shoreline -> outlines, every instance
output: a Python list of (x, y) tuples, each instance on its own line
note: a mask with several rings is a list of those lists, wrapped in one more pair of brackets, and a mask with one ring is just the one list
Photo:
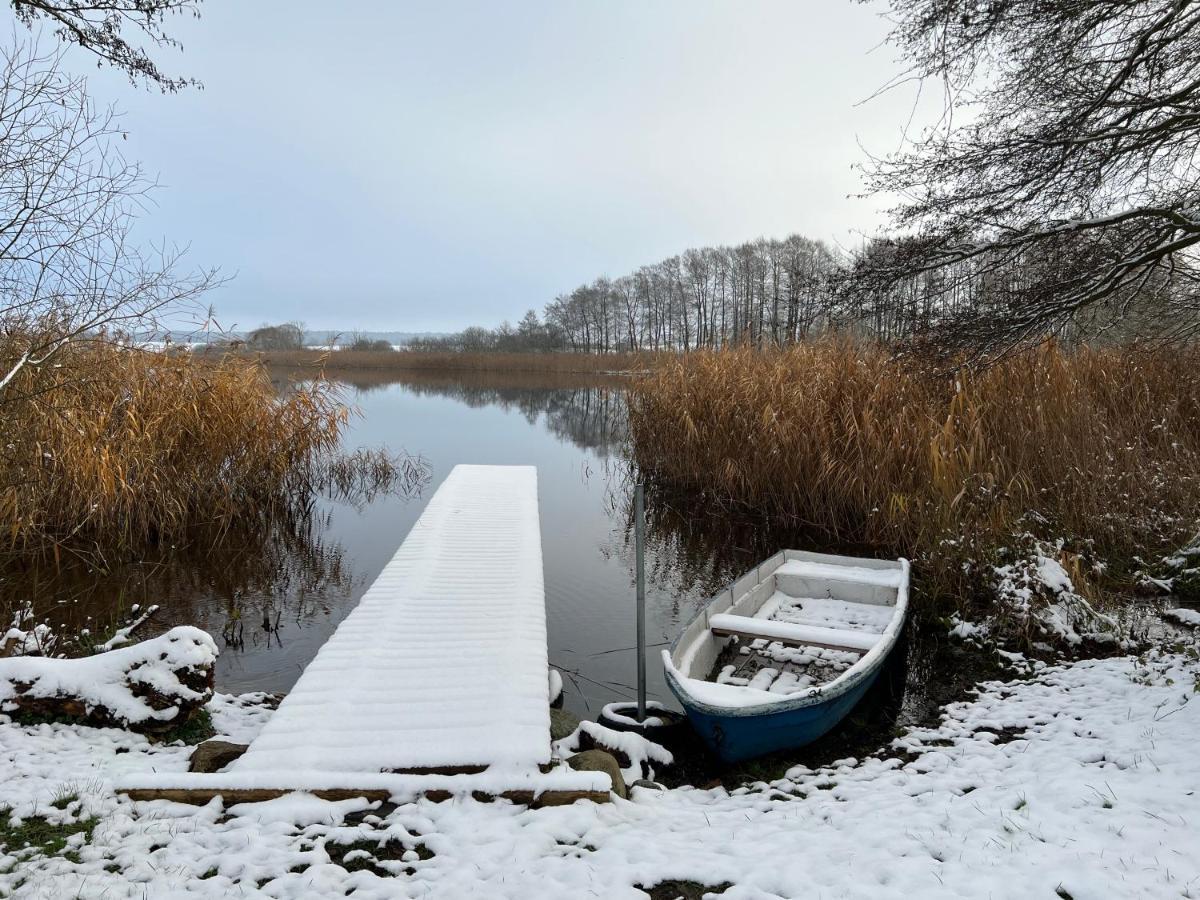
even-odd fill
[[(652, 373), (656, 359), (648, 354), (611, 353), (607, 354), (577, 353), (472, 353), (409, 351), (302, 350), (294, 351), (245, 351), (232, 351), (238, 358), (253, 359), (271, 368), (316, 369), (327, 372), (514, 372), (631, 377)], [(200, 356), (210, 356), (215, 351), (207, 349)]]

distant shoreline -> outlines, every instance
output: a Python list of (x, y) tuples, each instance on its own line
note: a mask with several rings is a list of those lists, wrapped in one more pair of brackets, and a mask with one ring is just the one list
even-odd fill
[(609, 353), (605, 354), (560, 352), (544, 353), (390, 351), (320, 350), (306, 349), (289, 351), (243, 351), (241, 355), (256, 359), (272, 367), (337, 371), (516, 371), (629, 376), (649, 372), (664, 354)]

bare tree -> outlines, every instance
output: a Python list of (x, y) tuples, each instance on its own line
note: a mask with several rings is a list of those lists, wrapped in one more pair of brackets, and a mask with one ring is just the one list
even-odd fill
[(109, 64), (126, 72), (131, 81), (155, 84), (165, 91), (173, 92), (189, 85), (199, 84), (193, 79), (169, 76), (158, 67), (145, 48), (130, 43), (123, 34), (126, 28), (139, 32), (149, 43), (158, 48), (179, 48), (180, 44), (165, 31), (167, 15), (188, 14), (198, 17), (200, 0), (11, 0), (17, 19), (31, 28), (43, 22), (52, 24), (56, 35), (64, 42), (77, 45), (96, 56), (100, 64)]
[(146, 333), (167, 311), (201, 314), (198, 298), (217, 281), (215, 271), (177, 273), (180, 251), (173, 249), (147, 253), (133, 243), (129, 233), (150, 185), (137, 165), (125, 161), (115, 149), (112, 139), (121, 133), (111, 110), (99, 109), (88, 97), (82, 80), (62, 73), (59, 54), (40, 54), (32, 45), (19, 45), (0, 58), (0, 397), (22, 369), (45, 365), (67, 343), (110, 338), (119, 332)]
[(783, 240), (761, 239), (735, 247), (709, 247), (689, 250), (615, 279), (601, 277), (547, 303), (540, 323), (534, 310), (526, 313), (516, 329), (470, 328), (460, 334), (414, 342), (413, 349), (452, 351), (505, 350), (509, 351), (560, 350), (601, 353), (650, 350), (690, 350), (725, 346), (732, 343), (784, 344), (801, 340), (845, 319), (833, 309), (832, 278), (841, 261), (821, 242), (794, 235)]
[(1183, 0), (1007, 0), (890, 0), (894, 41), (912, 66), (898, 81), (938, 82), (945, 89), (946, 113), (939, 125), (911, 140), (903, 151), (868, 165), (869, 189), (905, 197), (892, 214), (900, 239), (860, 259), (852, 284), (875, 297), (917, 290), (938, 338), (984, 350), (1003, 350), (1063, 329), (1113, 325), (1136, 308), (1138, 321), (1155, 337), (1173, 337), (1197, 330), (1197, 253), (1200, 231), (1200, 4)]

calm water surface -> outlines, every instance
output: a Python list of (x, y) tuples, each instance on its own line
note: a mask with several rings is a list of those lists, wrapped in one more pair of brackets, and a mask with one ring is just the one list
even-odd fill
[[(216, 676), (220, 690), (286, 692), (393, 555), (441, 481), (459, 463), (535, 465), (538, 471), (550, 662), (565, 675), (567, 708), (593, 717), (605, 702), (633, 698), (636, 669), (630, 463), (628, 459), (625, 381), (619, 378), (512, 373), (407, 374), (403, 377), (364, 375), (345, 382), (346, 400), (360, 410), (350, 429), (346, 445), (404, 450), (425, 460), (430, 480), (417, 496), (384, 496), (358, 503), (321, 499), (304, 515), (271, 528), (269, 539), (226, 540), (215, 550), (198, 542), (104, 571), (72, 561), (0, 577), (0, 604), (31, 600), (50, 619), (102, 633), (112, 627), (113, 610), (160, 604), (145, 635), (179, 624), (197, 625), (213, 634), (221, 647)], [(855, 553), (855, 548), (823, 546), (810, 538), (736, 525), (725, 514), (690, 515), (679, 502), (652, 491), (647, 496), (647, 664), (649, 697), (675, 705), (663, 681), (659, 652), (705, 600), (756, 563), (785, 545)], [(936, 708), (938, 686), (954, 681), (959, 662), (936, 659), (940, 647), (923, 640), (899, 654), (866, 725), (884, 740), (900, 715), (909, 722), (925, 718)], [(845, 731), (865, 731), (861, 722)]]
[[(507, 373), (440, 375), (413, 374), (399, 379), (366, 375), (345, 383), (345, 400), (359, 409), (346, 438), (347, 447), (386, 447), (422, 457), (430, 479), (417, 496), (382, 496), (358, 504), (321, 498), (306, 515), (271, 528), (270, 539), (224, 540), (217, 549), (202, 545), (165, 548), (157, 555), (108, 569), (69, 560), (0, 578), (0, 604), (30, 599), (52, 620), (101, 634), (113, 627), (113, 611), (157, 603), (161, 608), (142, 632), (144, 637), (177, 624), (197, 625), (213, 634), (221, 647), (216, 676), (219, 690), (286, 692), (393, 555), (441, 481), (458, 463), (521, 464), (537, 466), (551, 664), (564, 673), (567, 706), (582, 714), (595, 714), (604, 703), (633, 696), (636, 671), (632, 534), (626, 440), (625, 382), (621, 378), (571, 377)], [(647, 567), (649, 696), (668, 701), (657, 646), (669, 642), (700, 603), (756, 558), (752, 547), (742, 553), (721, 538), (719, 554), (696, 544), (687, 519), (673, 520), (668, 508), (651, 504)]]
[[(550, 661), (567, 677), (567, 705), (582, 713), (596, 712), (602, 703), (631, 695), (636, 664), (633, 571), (625, 442), (624, 388), (620, 379), (540, 381), (511, 376), (437, 377), (352, 385), (348, 397), (362, 412), (348, 437), (351, 445), (400, 447), (427, 460), (431, 484), (415, 499), (384, 497), (359, 510), (343, 504), (326, 503), (323, 539), (341, 546), (352, 584), (339, 600), (282, 628), (278, 640), (227, 655), (220, 675), (224, 688), (287, 690), (321, 641), (353, 605), (391, 557), (441, 480), (459, 463), (535, 465), (538, 471)], [(712, 585), (681, 583), (678, 577), (650, 577), (648, 588), (648, 643), (659, 644), (670, 640)], [(655, 650), (651, 650), (649, 693), (668, 700)], [(652, 547), (647, 565), (651, 572), (678, 574)]]

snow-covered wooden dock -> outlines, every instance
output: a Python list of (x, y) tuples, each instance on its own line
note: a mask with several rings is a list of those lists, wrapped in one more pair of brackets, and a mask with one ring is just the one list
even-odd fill
[(391, 561), (316, 656), (250, 748), (221, 773), (147, 778), (119, 786), (133, 797), (204, 801), (219, 794), (231, 799), (260, 799), (294, 790), (314, 791), (325, 796), (469, 793), (516, 797), (591, 794), (593, 799), (606, 799), (609, 788), (605, 774), (548, 768), (551, 761), (545, 605), (536, 476), (533, 466), (459, 466), (446, 478)]

